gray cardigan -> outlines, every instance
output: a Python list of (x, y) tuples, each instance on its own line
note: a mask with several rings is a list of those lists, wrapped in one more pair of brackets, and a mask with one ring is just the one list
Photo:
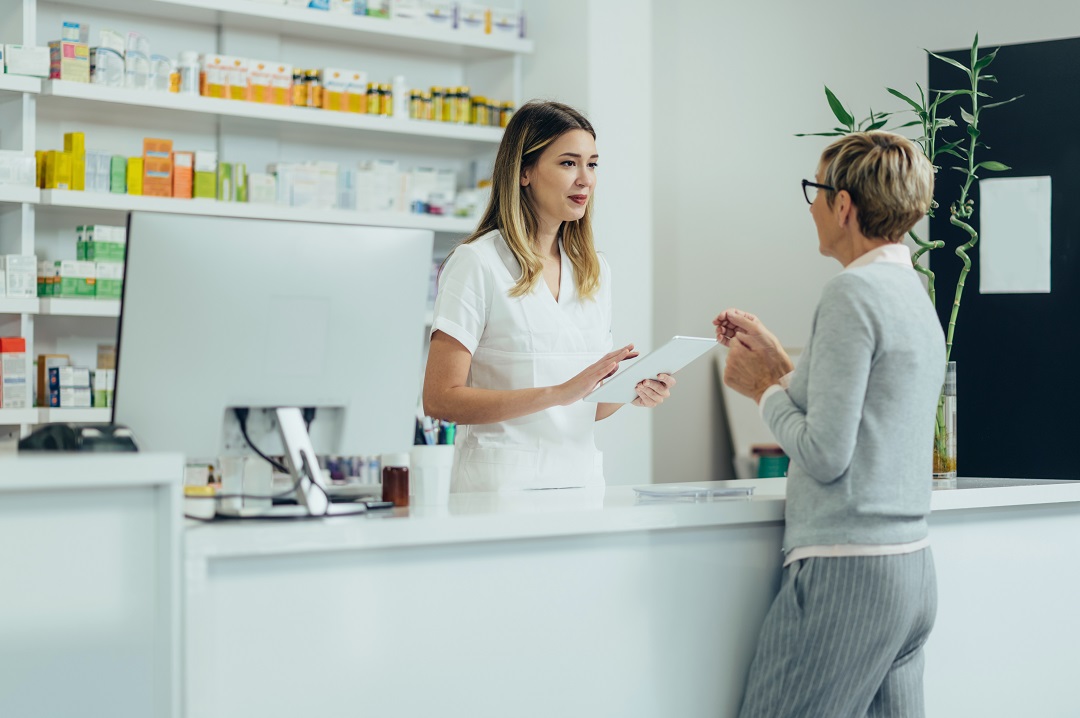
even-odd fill
[(937, 403), (944, 379), (945, 343), (939, 320), (914, 269), (894, 263), (880, 262), (844, 271), (827, 283), (814, 316), (811, 336), (787, 390), (774, 392), (763, 404), (763, 417), (790, 459), (784, 550), (810, 545), (906, 543), (926, 538), (931, 493), (932, 451)]

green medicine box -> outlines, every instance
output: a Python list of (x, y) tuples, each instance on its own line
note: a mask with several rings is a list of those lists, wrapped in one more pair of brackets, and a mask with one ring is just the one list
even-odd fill
[(120, 263), (110, 262), (96, 262), (95, 267), (96, 280), (95, 289), (96, 297), (100, 299), (121, 299), (124, 265)]
[(216, 197), (218, 201), (231, 202), (235, 201), (235, 186), (233, 180), (233, 166), (231, 163), (221, 162), (218, 164), (217, 177), (217, 195)]
[(96, 267), (93, 262), (64, 260), (56, 262), (55, 266), (58, 271), (59, 282), (54, 285), (54, 296), (64, 298), (91, 298), (96, 296)]
[(217, 199), (217, 176), (215, 172), (194, 172), (193, 194), (193, 198)]
[(127, 179), (127, 161), (124, 156), (114, 155), (110, 161), (110, 193), (125, 194), (127, 190), (126, 177)]

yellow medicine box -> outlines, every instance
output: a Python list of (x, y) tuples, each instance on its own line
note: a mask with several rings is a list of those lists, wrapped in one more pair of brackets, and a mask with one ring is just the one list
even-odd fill
[(70, 132), (64, 134), (64, 151), (76, 154), (85, 154), (85, 135), (81, 132)]
[(142, 157), (133, 157), (128, 159), (127, 166), (127, 193), (130, 195), (143, 195), (143, 176), (144, 162)]
[(72, 157), (70, 153), (55, 151), (47, 151), (45, 159), (45, 189), (72, 190)]

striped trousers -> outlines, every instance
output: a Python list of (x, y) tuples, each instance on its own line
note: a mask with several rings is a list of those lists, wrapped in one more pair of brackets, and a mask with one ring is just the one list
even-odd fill
[(922, 718), (925, 713), (923, 697), (923, 647), (933, 626), (937, 604), (937, 585), (930, 548), (907, 554), (889, 556), (808, 558), (785, 567), (781, 588), (767, 614), (751, 666), (739, 718)]

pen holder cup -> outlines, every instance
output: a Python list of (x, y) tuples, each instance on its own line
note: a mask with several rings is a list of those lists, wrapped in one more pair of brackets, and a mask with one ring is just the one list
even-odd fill
[(411, 492), (410, 501), (417, 505), (444, 505), (448, 503), (455, 446), (451, 445), (417, 445), (412, 447), (410, 453)]

